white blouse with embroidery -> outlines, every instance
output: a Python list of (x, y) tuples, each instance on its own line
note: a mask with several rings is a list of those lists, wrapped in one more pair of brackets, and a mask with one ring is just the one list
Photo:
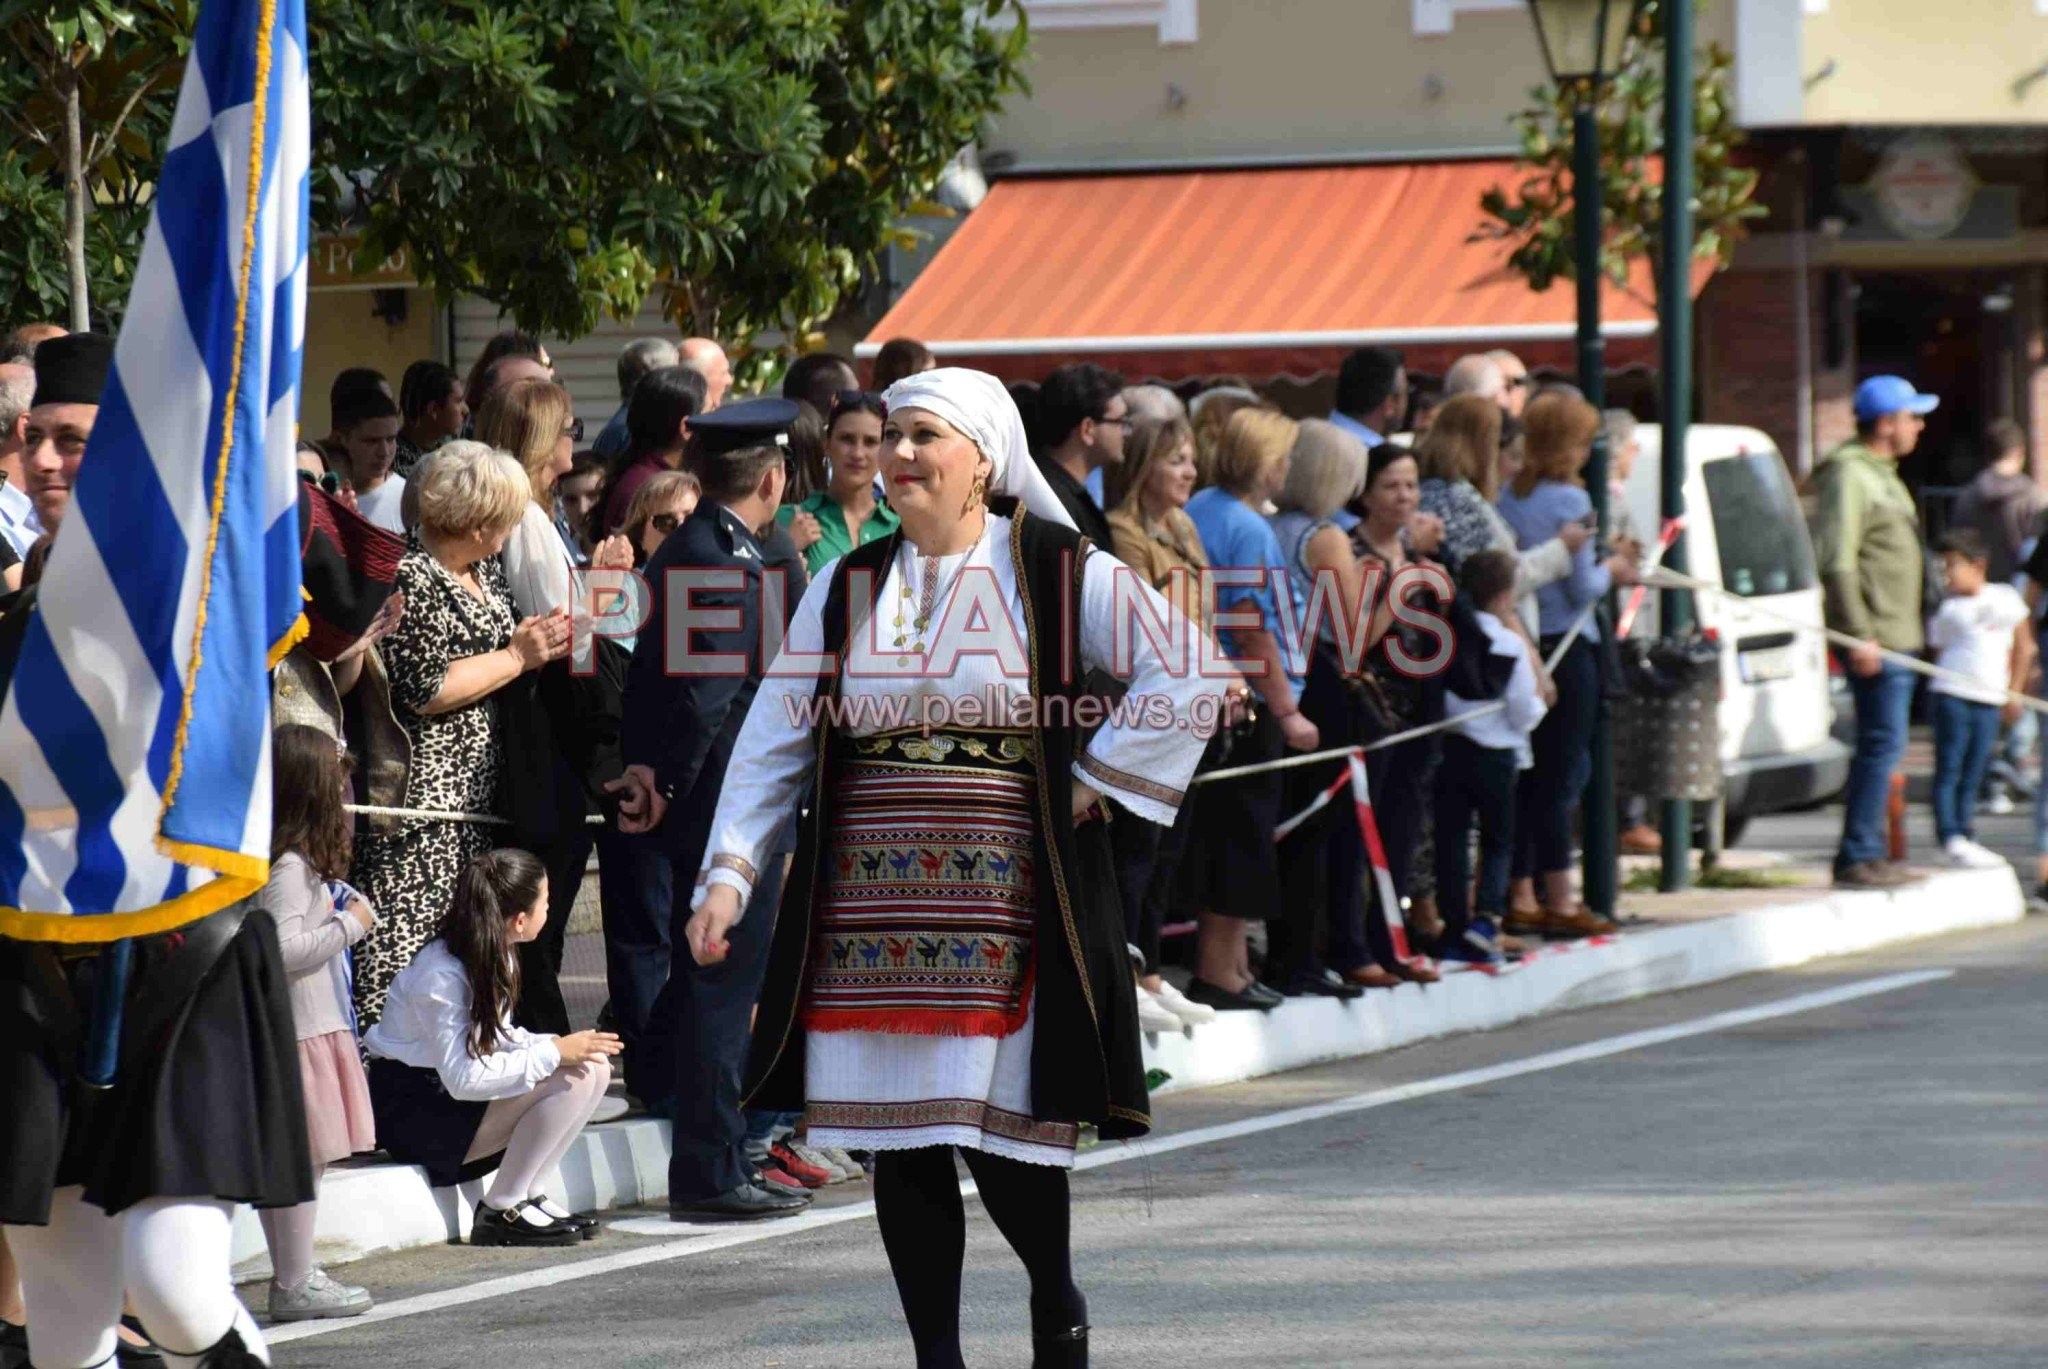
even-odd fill
[[(858, 616), (835, 712), (842, 730), (862, 736), (917, 726), (969, 728), (1023, 726), (1029, 722), (1029, 629), (1012, 559), (1012, 521), (992, 513), (978, 545), (939, 561), (932, 612), (923, 631), (917, 627), (929, 561), (906, 542), (882, 584), (873, 615), (863, 624)], [(1072, 768), (1075, 776), (1150, 822), (1171, 825), (1221, 710), (1222, 689), (1234, 676), (1215, 662), (1212, 645), (1136, 573), (1106, 552), (1090, 555), (1084, 568), (1076, 675), (1098, 668), (1130, 685)], [(750, 707), (721, 791), (693, 910), (713, 883), (735, 887), (744, 906), (773, 837), (798, 801), (812, 763), (818, 654), (824, 650), (823, 614), (836, 563), (814, 575), (777, 657)], [(1041, 674), (1052, 679), (1060, 669), (1060, 643), (1040, 644)], [(865, 604), (858, 586), (850, 586), (849, 603)]]

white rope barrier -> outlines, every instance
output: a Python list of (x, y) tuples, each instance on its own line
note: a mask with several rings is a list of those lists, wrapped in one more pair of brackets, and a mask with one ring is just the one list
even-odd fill
[[(441, 810), (372, 805), (344, 804), (345, 811), (360, 816), (392, 818), (420, 821), (442, 821), (483, 825), (510, 826), (510, 820), (502, 816)], [(585, 818), (586, 825), (601, 825), (607, 820), (603, 814), (588, 814)]]
[[(1367, 744), (1340, 747), (1254, 764), (1224, 768), (1193, 778), (1192, 785), (1287, 769), (1360, 753), (1371, 753), (1442, 732), (1461, 723), (1503, 711), (1507, 702), (1502, 698), (1465, 712), (1389, 735)], [(1544, 662), (1546, 671), (1554, 672), (1562, 658), (1581, 635), (1604, 599), (1602, 595), (1584, 606)], [(1662, 556), (1672, 541), (1666, 537), (1653, 551), (1642, 573), (1644, 579), (1661, 568)]]
[[(1645, 580), (1656, 588), (1681, 589), (1739, 601), (1746, 614), (1784, 625), (1799, 633), (1820, 635), (1831, 644), (1848, 649), (1857, 649), (1869, 644), (1865, 640), (1826, 626), (1818, 626), (1763, 607), (1720, 586), (1660, 567), (1645, 574)], [(1975, 692), (1990, 687), (1970, 677), (1938, 666), (1911, 655), (1880, 647), (1879, 654), (1883, 659), (1931, 679), (1967, 686)], [(2006, 688), (2001, 690), (2005, 700), (2037, 713), (2048, 714), (2048, 701)]]

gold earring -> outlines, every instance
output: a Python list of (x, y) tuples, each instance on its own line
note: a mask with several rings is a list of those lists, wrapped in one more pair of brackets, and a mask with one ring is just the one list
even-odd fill
[(970, 488), (966, 503), (963, 509), (963, 515), (970, 513), (977, 507), (986, 502), (987, 474), (978, 471), (974, 482)]

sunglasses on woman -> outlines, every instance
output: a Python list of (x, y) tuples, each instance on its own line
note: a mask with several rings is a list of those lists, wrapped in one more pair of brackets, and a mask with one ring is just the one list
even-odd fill
[(679, 519), (677, 515), (670, 513), (652, 515), (648, 521), (651, 527), (664, 536), (673, 532), (678, 525)]
[(843, 414), (854, 411), (866, 411), (881, 417), (886, 417), (886, 410), (881, 394), (873, 391), (854, 389), (839, 392), (834, 396), (827, 419), (828, 428)]
[(341, 487), (341, 481), (338, 473), (328, 472), (316, 477), (311, 473), (303, 470), (298, 472), (300, 478), (303, 482), (317, 487), (330, 494), (338, 494)]
[(585, 435), (585, 428), (584, 421), (579, 417), (573, 417), (564, 427), (562, 434), (576, 443), (581, 443)]

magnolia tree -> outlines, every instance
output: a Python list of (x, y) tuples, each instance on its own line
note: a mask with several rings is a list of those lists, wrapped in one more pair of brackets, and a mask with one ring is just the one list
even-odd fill
[[(1635, 33), (1599, 109), (1603, 208), (1602, 271), (1616, 286), (1628, 290), (1630, 264), (1662, 253), (1661, 151), (1666, 39), (1660, 6), (1651, 0), (1638, 17)], [(1509, 262), (1538, 291), (1575, 274), (1572, 145), (1573, 102), (1570, 93), (1548, 86), (1532, 91), (1533, 106), (1514, 117), (1521, 144), (1519, 167), (1524, 176), (1514, 188), (1492, 187), (1480, 196), (1484, 223), (1473, 237), (1510, 244)], [(1749, 221), (1763, 216), (1765, 209), (1753, 202), (1759, 174), (1734, 160), (1744, 137), (1735, 122), (1729, 87), (1732, 60), (1725, 50), (1710, 44), (1699, 56), (1695, 80), (1694, 213), (1693, 257), (1727, 267)]]
[(63, 317), (74, 331), (117, 320), (147, 222), (148, 202), (172, 117), (196, 3), (184, 0), (0, 0), (0, 27), (7, 56), (0, 60), (0, 124), (9, 134), (0, 148), (0, 299), (0, 319), (14, 322)]
[[(770, 329), (799, 340), (837, 309), (885, 245), (907, 241), (906, 216), (946, 213), (926, 200), (944, 168), (1021, 81), (1026, 30), (1017, 0), (313, 0), (309, 6), (317, 229), (359, 231), (365, 263), (404, 249), (424, 286), (485, 297), (528, 328), (573, 338), (606, 316), (630, 317), (654, 290), (684, 329), (741, 340)], [(198, 0), (0, 0), (9, 57), (0, 63), (0, 223), (0, 319), (113, 320), (139, 249)]]
[(338, 171), (323, 193), (322, 218), (361, 225), (366, 262), (406, 249), (423, 285), (485, 297), (526, 327), (566, 337), (588, 332), (602, 316), (629, 317), (655, 288), (684, 330), (742, 340), (770, 328), (799, 339), (835, 310), (909, 214), (934, 210), (925, 200), (943, 170), (1020, 80), (1026, 30), (1012, 0), (498, 0), (457, 5), (441, 0), (330, 0), (313, 8), (317, 161)]

